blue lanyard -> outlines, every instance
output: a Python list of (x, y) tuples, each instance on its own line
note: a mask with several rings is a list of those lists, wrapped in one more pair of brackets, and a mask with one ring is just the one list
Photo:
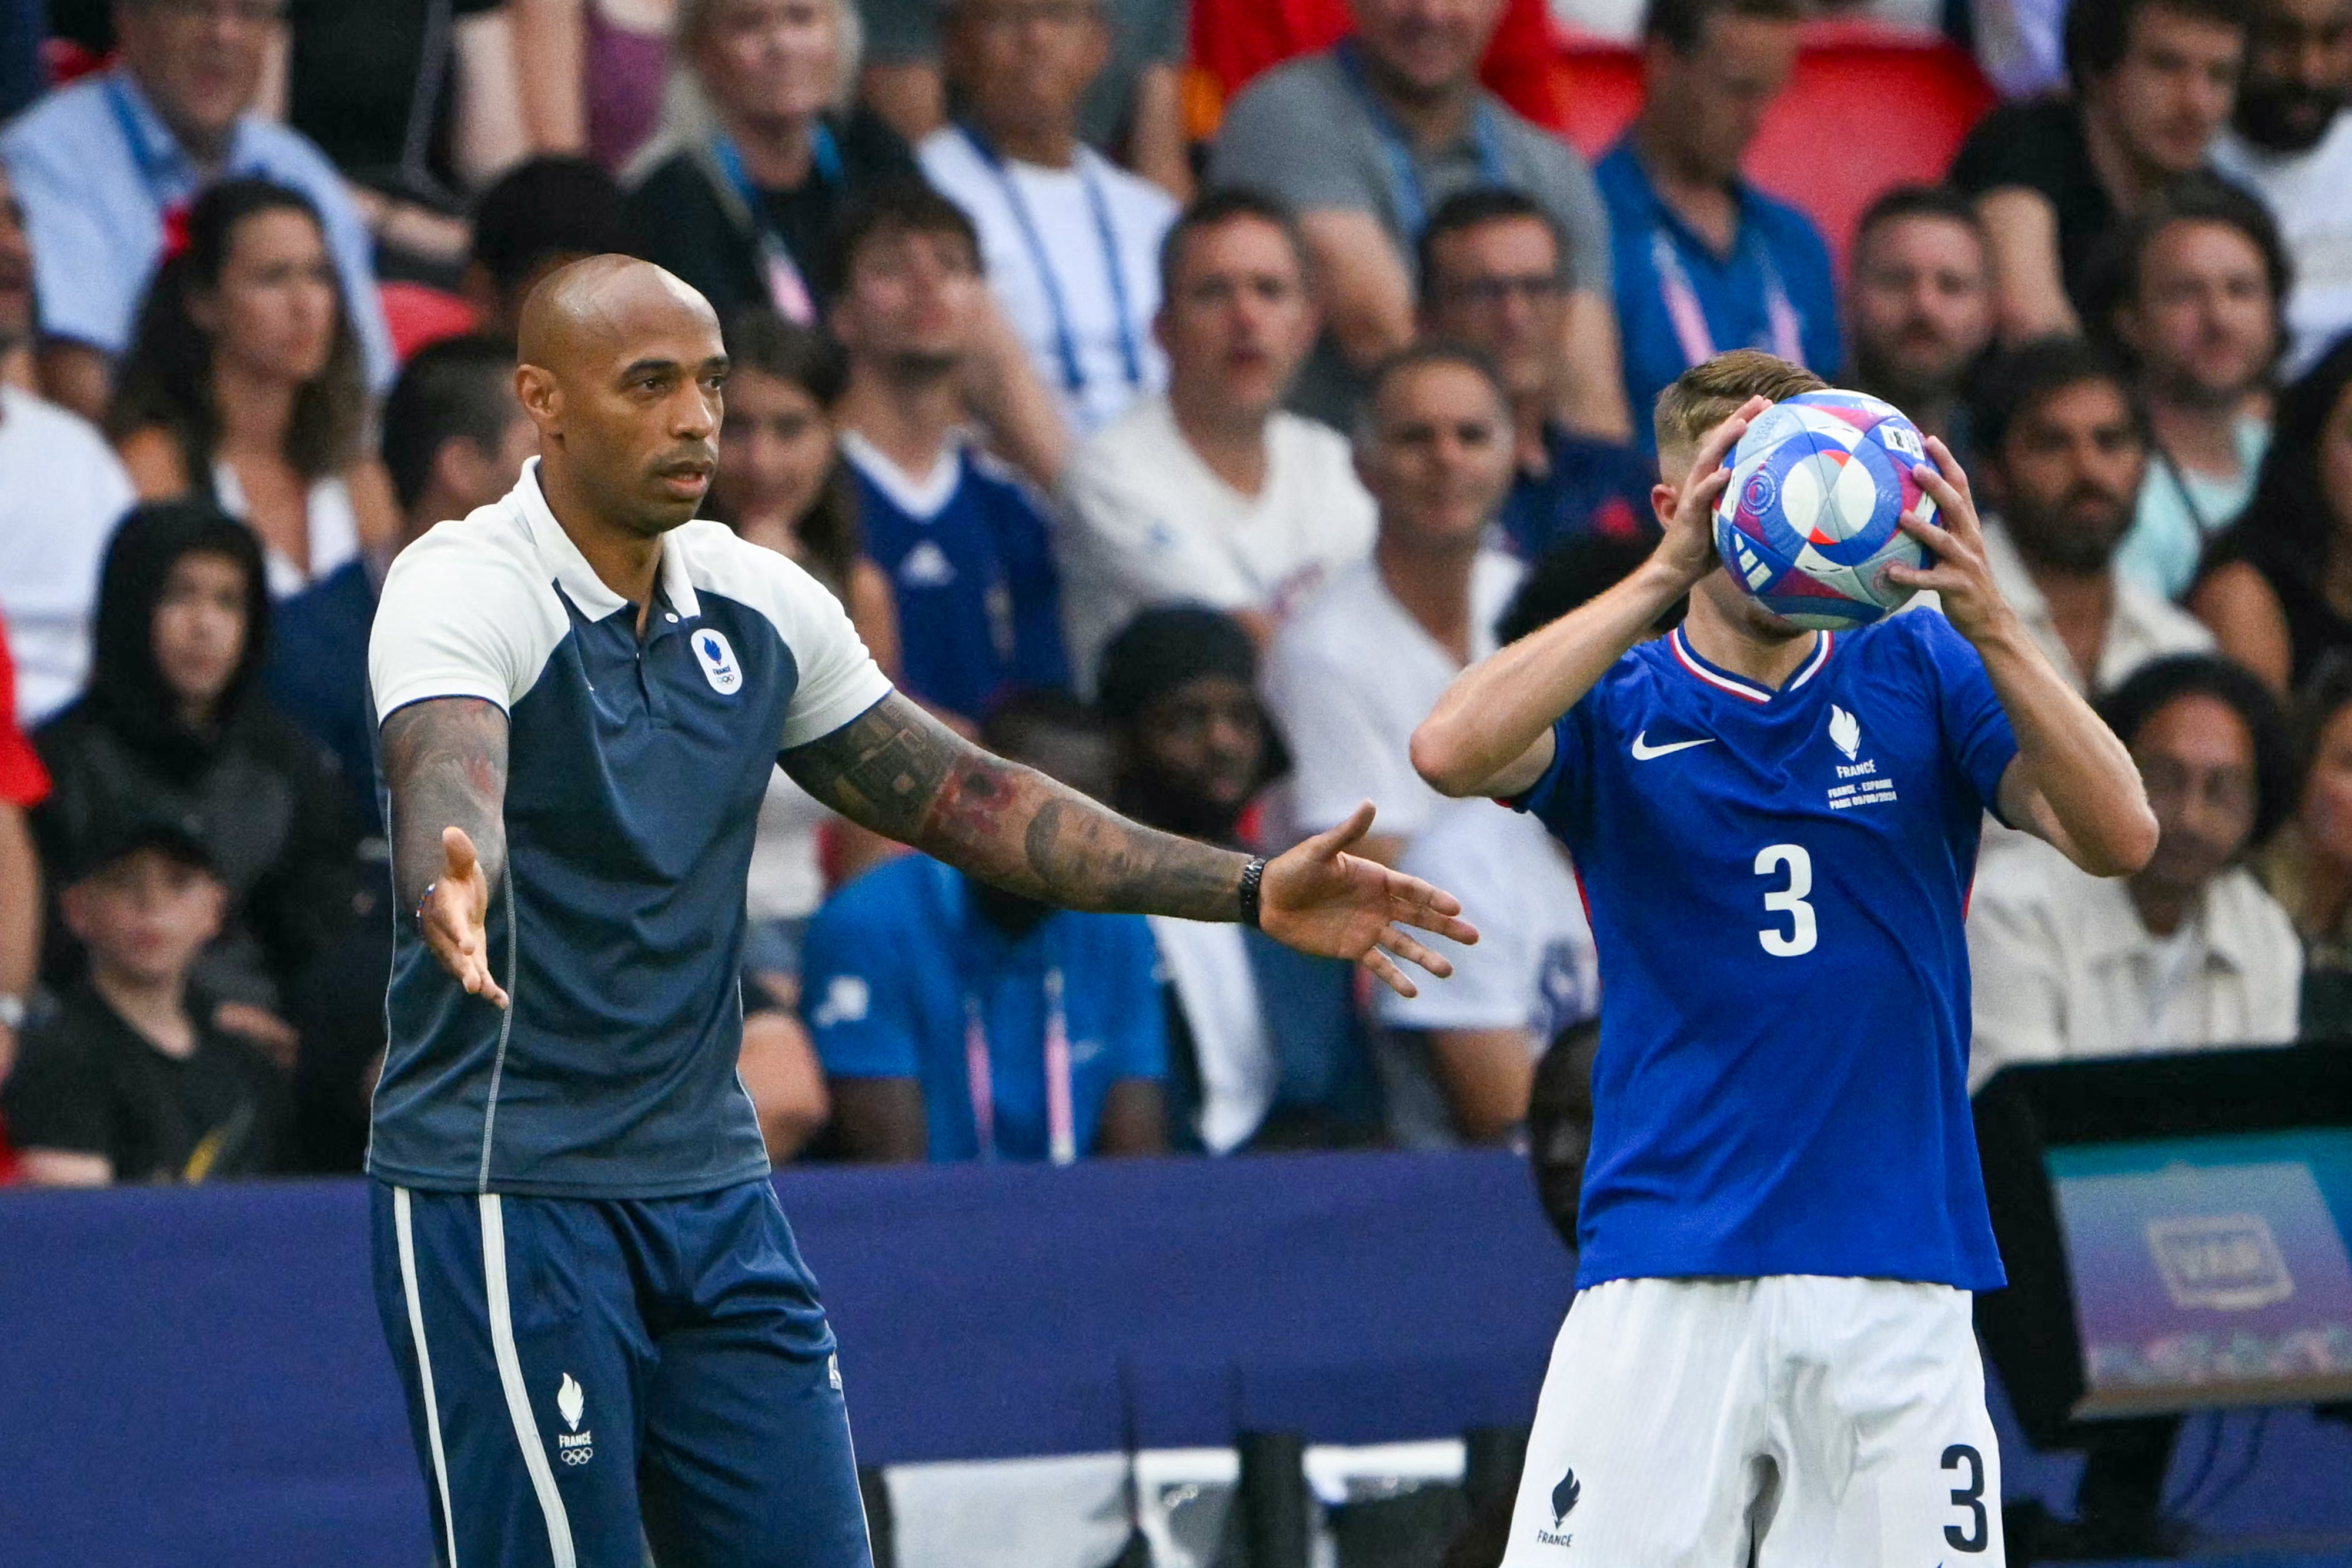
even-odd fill
[[(722, 173), (728, 178), (744, 205), (760, 255), (771, 304), (785, 318), (802, 325), (814, 325), (818, 311), (804, 273), (771, 221), (761, 191), (752, 181), (732, 140), (721, 135), (714, 138), (711, 150)], [(821, 184), (837, 187), (843, 181), (843, 164), (837, 145), (828, 126), (819, 120), (812, 127), (812, 161), (814, 176)]]
[[(1029, 207), (1000, 154), (979, 131), (966, 123), (958, 128), (981, 161), (995, 177), (1031, 256), (1052, 316), (1055, 351), (1066, 392), (1074, 397), (1082, 395), (1086, 383), (1064, 293)], [(1103, 190), (1081, 148), (1074, 162), (1090, 208), (1102, 254), (1115, 314), (1123, 373), (1129, 387), (1140, 390), (1144, 381), (1140, 348), (1134, 327), (1117, 236)]]
[[(1349, 85), (1381, 140), (1391, 170), (1390, 189), (1407, 246), (1416, 242), (1427, 220), (1427, 203), (1408, 137), (1375, 96), (1365, 75), (1355, 39), (1349, 38), (1336, 46), (1334, 52)], [(1503, 188), (1511, 185), (1504, 162), (1499, 122), (1491, 104), (1480, 90), (1474, 108), (1472, 133), (1483, 188)]]
[(184, 185), (195, 185), (192, 170), (155, 154), (131, 98), (130, 89), (119, 73), (110, 73), (105, 83), (105, 95), (131, 156), (159, 211), (167, 211), (175, 204), (168, 193)]

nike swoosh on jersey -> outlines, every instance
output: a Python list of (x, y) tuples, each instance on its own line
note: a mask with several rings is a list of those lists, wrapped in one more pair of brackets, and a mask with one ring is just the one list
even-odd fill
[(1636, 760), (1648, 760), (1696, 747), (1712, 743), (1716, 737), (1705, 737), (1665, 744), (1653, 747), (1646, 744), (1646, 730), (1637, 733), (1632, 746), (1632, 756)]

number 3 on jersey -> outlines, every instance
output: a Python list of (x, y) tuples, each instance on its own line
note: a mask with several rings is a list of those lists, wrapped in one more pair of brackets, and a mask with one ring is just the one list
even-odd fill
[(1809, 852), (1795, 843), (1767, 846), (1758, 852), (1754, 868), (1758, 876), (1776, 876), (1785, 866), (1788, 883), (1784, 888), (1765, 892), (1762, 906), (1769, 913), (1787, 915), (1790, 924), (1786, 931), (1768, 926), (1758, 931), (1759, 941), (1768, 955), (1790, 958), (1811, 952), (1817, 945), (1818, 935), (1814, 908), (1806, 901), (1813, 880)]

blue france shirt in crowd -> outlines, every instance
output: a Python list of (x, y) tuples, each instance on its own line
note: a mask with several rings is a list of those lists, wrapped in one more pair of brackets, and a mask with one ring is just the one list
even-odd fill
[[(1116, 1082), (1167, 1077), (1167, 1030), (1152, 932), (1143, 916), (1052, 911), (1024, 934), (1010, 936), (976, 908), (971, 884), (961, 873), (929, 857), (908, 854), (873, 870), (841, 889), (814, 917), (803, 949), (804, 1008), (816, 1048), (829, 1077), (917, 1079), (925, 1093), (930, 1160), (948, 1163), (982, 1157), (984, 1127), (992, 1122), (996, 1157), (1032, 1161), (1049, 1158), (1052, 1140), (1047, 1046), (1054, 1024), (1050, 977), (1058, 974), (1074, 1153), (1094, 1150), (1106, 1095)], [(974, 1046), (988, 1063), (986, 1105), (975, 1103)]]
[(1543, 433), (1549, 468), (1539, 475), (1520, 469), (1496, 514), (1496, 522), (1510, 552), (1530, 563), (1570, 540), (1595, 537), (1633, 539), (1657, 537), (1658, 529), (1648, 500), (1655, 472), (1654, 462), (1622, 445), (1579, 435), (1548, 423)]
[(1823, 238), (1804, 214), (1741, 180), (1733, 183), (1738, 214), (1737, 233), (1727, 256), (1699, 236), (1659, 197), (1627, 138), (1596, 166), (1595, 175), (1612, 220), (1614, 289), (1626, 383), (1639, 448), (1654, 455), (1656, 443), (1649, 414), (1658, 394), (1685, 370), (1721, 350), (1744, 347), (1763, 349), (1829, 376), (1843, 363), (1832, 267)]
[(1003, 696), (1021, 689), (1068, 689), (1071, 676), (1061, 628), (1057, 576), (1043, 512), (1006, 469), (966, 445), (952, 444), (932, 476), (919, 478), (906, 475), (872, 444), (852, 430), (843, 434), (843, 451), (856, 479), (866, 553), (890, 577), (900, 623), (902, 685), (910, 695), (977, 720)]
[(1555, 726), (1556, 757), (1519, 802), (1569, 848), (1585, 891), (1603, 986), (1592, 1086), (1593, 1126), (1580, 1218), (1580, 1288), (1622, 1278), (1854, 1276), (1992, 1289), (2004, 1282), (1984, 1195), (1965, 1083), (1971, 1019), (1964, 916), (1982, 824), (2018, 744), (1978, 653), (1938, 612), (1918, 610), (1851, 632), (1819, 633), (1813, 653), (1775, 690), (1712, 665), (1691, 648), (1682, 628), (1624, 654)]

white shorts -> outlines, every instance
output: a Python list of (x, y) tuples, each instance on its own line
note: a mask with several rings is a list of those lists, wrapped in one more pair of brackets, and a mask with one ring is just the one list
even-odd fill
[(1503, 1568), (2002, 1568), (1999, 1463), (1967, 1292), (1943, 1286), (1847, 1278), (1779, 1276), (1739, 1280), (1625, 1280), (1598, 1285), (1577, 1296), (1556, 1343), (1532, 1433)]

